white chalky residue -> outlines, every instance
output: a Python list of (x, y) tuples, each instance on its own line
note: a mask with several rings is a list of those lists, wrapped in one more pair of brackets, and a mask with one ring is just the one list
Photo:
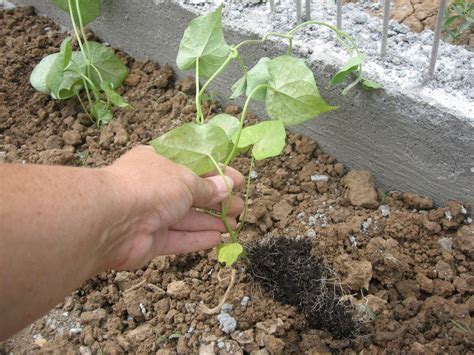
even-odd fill
[(146, 317), (146, 310), (145, 306), (141, 303), (139, 305), (140, 310), (144, 317)]
[(250, 301), (250, 298), (248, 296), (244, 296), (241, 301), (240, 303), (242, 307), (246, 307), (247, 306), (249, 301)]
[(312, 175), (311, 177), (311, 181), (316, 182), (327, 182), (329, 180), (329, 176), (325, 175)]
[(381, 213), (383, 217), (388, 217), (390, 214), (390, 209), (388, 205), (380, 205), (378, 209)]
[(234, 317), (225, 312), (221, 311), (221, 312), (217, 317), (217, 319), (219, 323), (219, 327), (224, 333), (229, 334), (233, 332), (236, 328), (237, 324), (237, 322)]

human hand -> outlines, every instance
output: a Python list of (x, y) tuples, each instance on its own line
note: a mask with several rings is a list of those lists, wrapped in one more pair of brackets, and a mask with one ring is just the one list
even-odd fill
[[(220, 176), (199, 177), (190, 170), (159, 155), (151, 147), (139, 146), (124, 155), (110, 166), (102, 169), (106, 172), (111, 185), (115, 190), (117, 205), (110, 207), (118, 209), (116, 223), (104, 233), (102, 241), (105, 269), (128, 270), (139, 268), (158, 255), (181, 254), (211, 248), (221, 241), (221, 232), (225, 232), (225, 227), (221, 219), (195, 210), (196, 207), (220, 211), (220, 203), (228, 197), (228, 189), (237, 188), (244, 184), (244, 176), (233, 168), (225, 169), (226, 181)], [(235, 227), (237, 217), (243, 209), (243, 200), (234, 196), (229, 202), (229, 223)]]

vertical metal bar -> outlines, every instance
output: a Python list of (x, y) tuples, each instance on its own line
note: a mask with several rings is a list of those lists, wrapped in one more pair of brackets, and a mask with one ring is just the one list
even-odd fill
[(444, 19), (445, 11), (447, 3), (447, 0), (440, 0), (439, 5), (438, 11), (435, 31), (434, 38), (430, 60), (430, 63), (428, 73), (429, 77), (432, 77), (434, 73), (437, 57), (440, 39)]
[(296, 0), (296, 10), (297, 24), (303, 23), (302, 22), (302, 15), (301, 0)]
[(340, 29), (341, 29), (342, 25), (342, 0), (337, 0), (336, 14), (337, 28)]
[(383, 27), (382, 38), (381, 47), (381, 51), (380, 53), (381, 57), (384, 57), (386, 53), (387, 42), (388, 32), (388, 27), (390, 15), (390, 10), (391, 0), (384, 0), (384, 8)]
[(306, 16), (305, 20), (307, 21), (311, 20), (311, 0), (305, 0), (305, 10)]
[(270, 0), (270, 11), (273, 12), (274, 12), (275, 8), (275, 0)]

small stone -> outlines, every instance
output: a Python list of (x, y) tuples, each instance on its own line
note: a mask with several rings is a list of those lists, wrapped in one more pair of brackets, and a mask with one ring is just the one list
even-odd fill
[(322, 181), (323, 182), (327, 182), (329, 180), (329, 176), (325, 175), (311, 175), (311, 181), (316, 182)]
[(311, 238), (315, 238), (317, 234), (316, 233), (314, 229), (309, 229), (305, 234), (306, 237)]
[(88, 325), (96, 326), (100, 326), (101, 321), (103, 321), (106, 317), (107, 314), (105, 310), (101, 308), (94, 311), (91, 311), (83, 312), (80, 317), (82, 323)]
[(90, 348), (89, 347), (81, 346), (79, 348), (79, 353), (82, 355), (92, 355), (92, 352)]
[(201, 344), (199, 348), (198, 353), (200, 355), (214, 355), (215, 353), (214, 349), (215, 347), (215, 342), (212, 342), (208, 344)]
[(281, 354), (283, 351), (285, 347), (285, 342), (282, 340), (272, 335), (266, 335), (263, 340), (266, 348), (271, 354)]
[(409, 192), (404, 192), (402, 196), (403, 201), (407, 204), (409, 208), (411, 208), (419, 210), (425, 209), (429, 209), (433, 208), (433, 202), (432, 198)]
[(273, 334), (279, 330), (284, 325), (283, 321), (279, 318), (278, 318), (274, 320), (273, 319), (262, 322), (259, 322), (255, 324), (256, 329), (260, 329), (261, 330), (265, 333), (270, 335)]
[(80, 133), (80, 132), (72, 130), (73, 131), (67, 131), (63, 133), (62, 137), (65, 143), (73, 146), (78, 145), (82, 143), (82, 137)]
[(251, 299), (247, 296), (244, 296), (241, 301), (240, 303), (242, 307), (246, 307), (248, 304), (250, 300)]
[(366, 23), (368, 19), (368, 15), (367, 14), (360, 12), (362, 13), (357, 13), (354, 17), (354, 19), (355, 23), (360, 24), (364, 24)]
[(423, 274), (422, 273), (418, 273), (416, 276), (416, 280), (418, 283), (420, 290), (431, 294), (432, 292), (433, 294), (434, 286), (433, 280), (432, 280)]
[(227, 313), (221, 311), (221, 312), (217, 317), (217, 319), (219, 323), (219, 327), (224, 333), (229, 334), (235, 331), (237, 324), (237, 323), (234, 317), (233, 317)]
[(233, 309), (233, 305), (228, 303), (226, 303), (222, 306), (221, 311), (223, 312), (231, 314), (229, 313), (231, 313)]
[(435, 266), (435, 269), (438, 275), (438, 278), (448, 281), (452, 281), (454, 277), (454, 273), (450, 265), (444, 261), (440, 260)]
[(383, 217), (388, 217), (390, 214), (390, 209), (388, 205), (380, 205), (378, 209), (381, 213)]
[(254, 330), (251, 328), (247, 330), (239, 332), (235, 332), (232, 334), (232, 338), (238, 342), (241, 345), (251, 344), (254, 340)]
[(179, 299), (183, 299), (188, 297), (191, 291), (189, 286), (183, 281), (175, 281), (168, 284), (166, 292), (169, 295), (173, 298)]
[(272, 215), (274, 219), (278, 220), (282, 220), (287, 218), (292, 211), (294, 207), (285, 200), (284, 199), (279, 202), (273, 207)]
[(439, 244), (442, 250), (446, 251), (451, 252), (452, 250), (453, 243), (451, 238), (445, 237), (438, 239), (438, 244)]
[(369, 208), (378, 208), (377, 193), (374, 186), (373, 179), (371, 173), (367, 171), (363, 171), (353, 170), (346, 175), (341, 181), (343, 185), (347, 187), (347, 196), (350, 202), (353, 206)]

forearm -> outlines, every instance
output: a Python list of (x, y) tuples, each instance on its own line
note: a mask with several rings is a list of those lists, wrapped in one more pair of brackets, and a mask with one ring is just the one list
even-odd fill
[(59, 167), (8, 165), (0, 165), (0, 289), (2, 293), (0, 299), (0, 313), (2, 317), (0, 324), (0, 339), (11, 334), (49, 310), (62, 300), (64, 296), (105, 267), (100, 255), (103, 248), (108, 227), (120, 216), (118, 195), (109, 184), (107, 172), (102, 169)]

